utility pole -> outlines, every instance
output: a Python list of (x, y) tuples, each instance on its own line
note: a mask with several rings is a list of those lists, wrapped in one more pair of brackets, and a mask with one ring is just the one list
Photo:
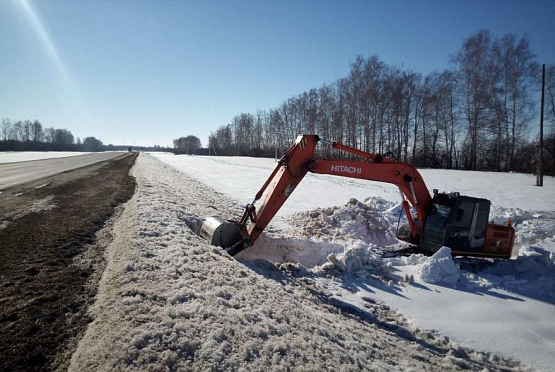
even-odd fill
[(542, 85), (541, 98), (540, 121), (540, 126), (539, 155), (539, 165), (537, 173), (537, 186), (543, 186), (543, 127), (544, 105), (544, 101), (545, 79), (545, 64), (543, 64), (542, 69)]

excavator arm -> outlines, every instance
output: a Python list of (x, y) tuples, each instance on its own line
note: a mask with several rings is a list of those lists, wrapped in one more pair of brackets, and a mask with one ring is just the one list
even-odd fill
[[(240, 221), (234, 222), (241, 232), (242, 239), (226, 250), (233, 255), (253, 244), (308, 172), (390, 183), (399, 187), (403, 198), (403, 207), (408, 220), (411, 231), (411, 236), (416, 239), (421, 232), (422, 224), (431, 205), (432, 199), (424, 182), (418, 171), (410, 165), (402, 162), (394, 161), (377, 154), (368, 153), (337, 143), (321, 139), (316, 135), (299, 135), (293, 145), (282, 157), (270, 176), (256, 195), (252, 203), (247, 205)], [(320, 159), (315, 157), (314, 151), (319, 141), (336, 148), (362, 157), (365, 160), (336, 160)], [(266, 196), (258, 211), (254, 205), (266, 192)], [(411, 216), (409, 203), (416, 210), (416, 219)]]

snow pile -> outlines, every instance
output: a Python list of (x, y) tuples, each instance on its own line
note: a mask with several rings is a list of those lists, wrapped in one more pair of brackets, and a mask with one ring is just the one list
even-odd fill
[(387, 246), (398, 242), (395, 236), (395, 231), (398, 214), (400, 210), (400, 204), (396, 204), (379, 197), (369, 197), (363, 203), (352, 197), (347, 204), (341, 207), (320, 208), (307, 212), (296, 213), (292, 218), (291, 224), (298, 229), (301, 235), (330, 240), (360, 240), (376, 247)]
[(546, 277), (555, 276), (555, 252), (551, 252), (539, 247), (529, 246), (521, 249), (518, 256), (515, 260), (501, 260), (496, 262), (492, 267), (488, 268), (483, 272), (501, 276), (514, 275), (519, 279), (532, 279), (540, 277)]
[(405, 266), (416, 265), (420, 263), (425, 263), (430, 258), (421, 254), (412, 254), (409, 256), (405, 256), (389, 257), (382, 259), (386, 262), (391, 266)]
[(263, 259), (273, 262), (282, 263), (286, 262), (299, 263), (306, 267), (311, 268), (325, 264), (329, 259), (331, 253), (336, 257), (336, 262), (344, 262), (346, 269), (340, 264), (338, 268), (342, 271), (352, 272), (361, 270), (364, 263), (379, 262), (379, 257), (371, 252), (377, 248), (399, 243), (395, 236), (395, 231), (398, 215), (401, 210), (400, 205), (377, 197), (366, 198), (363, 203), (353, 198), (345, 205), (341, 207), (319, 208), (311, 211), (296, 213), (289, 219), (293, 229), (268, 231), (260, 236), (253, 246), (240, 253), (237, 257), (253, 261), (257, 259)]
[(555, 212), (551, 211), (528, 211), (517, 208), (513, 208), (493, 207), (490, 219), (499, 224), (505, 224), (510, 219), (513, 223), (515, 230), (515, 246), (518, 247), (526, 245), (533, 245), (542, 242), (555, 242)]
[(416, 266), (416, 272), (419, 278), (425, 282), (439, 284), (446, 284), (451, 286), (455, 286), (461, 275), (461, 270), (455, 263), (452, 257), (450, 248), (446, 247), (441, 247), (433, 256)]
[(365, 244), (359, 244), (361, 245), (351, 247), (341, 254), (330, 254), (327, 258), (329, 263), (321, 266), (317, 271), (324, 271), (335, 268), (346, 274), (351, 274), (358, 278), (365, 278), (369, 276), (381, 279), (391, 279), (395, 278), (391, 270), (392, 265), (384, 261), (378, 254), (371, 252)]

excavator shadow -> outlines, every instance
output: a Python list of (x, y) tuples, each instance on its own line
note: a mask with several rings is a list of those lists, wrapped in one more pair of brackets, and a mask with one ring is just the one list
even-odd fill
[[(348, 276), (343, 277), (341, 281), (344, 288), (352, 292), (356, 292), (363, 291), (369, 293), (373, 293), (377, 290), (408, 299), (402, 292), (402, 287), (410, 285), (421, 290), (431, 291), (438, 289), (433, 289), (423, 283), (415, 282), (407, 283), (402, 276), (397, 273), (401, 272), (393, 267), (392, 272), (391, 281), (377, 279), (359, 279)], [(509, 288), (502, 286), (491, 287), (479, 286), (468, 282), (464, 274), (457, 284), (453, 286), (443, 283), (435, 283), (434, 286), (443, 288), (449, 290), (463, 292), (479, 296), (489, 296), (505, 300), (509, 300), (521, 302), (525, 301), (525, 299), (511, 295), (511, 293), (532, 299), (551, 303), (542, 298), (539, 298), (530, 293), (518, 293)], [(496, 290), (500, 289), (507, 293), (502, 293)]]
[[(459, 260), (455, 258), (455, 262), (459, 264), (460, 268), (468, 274), (483, 278), (496, 283), (486, 286), (482, 286), (474, 281), (469, 280), (467, 276), (464, 276), (460, 279), (456, 289), (462, 291), (479, 295), (487, 295), (509, 300), (524, 301), (528, 299), (555, 305), (555, 296), (549, 288), (553, 286), (553, 274), (545, 276), (537, 272), (533, 273), (537, 276), (529, 277), (526, 272), (521, 272), (523, 264), (514, 259), (501, 261), (484, 266), (479, 259), (466, 259)], [(494, 265), (507, 267), (505, 275), (492, 275), (488, 270), (489, 267), (494, 267)], [(533, 258), (523, 257), (518, 257), (522, 260), (532, 260)], [(536, 271), (541, 271), (542, 267), (538, 267)], [(501, 293), (495, 290), (501, 290), (507, 293)]]
[[(381, 280), (371, 279), (359, 279), (346, 276), (340, 282), (343, 288), (348, 290), (353, 293), (362, 292), (370, 293), (374, 293), (378, 290), (389, 293), (396, 296), (403, 298), (408, 299), (402, 292), (401, 285), (403, 278), (401, 277), (396, 281), (390, 284)], [(420, 286), (426, 290), (431, 290), (424, 286)]]

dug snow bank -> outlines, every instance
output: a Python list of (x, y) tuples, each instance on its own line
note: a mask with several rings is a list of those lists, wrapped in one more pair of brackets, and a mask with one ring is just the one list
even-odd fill
[(420, 338), (399, 327), (397, 332), (379, 322), (372, 323), (370, 314), (364, 312), (356, 316), (337, 304), (330, 303), (317, 294), (318, 288), (298, 285), (288, 279), (273, 265), (266, 263), (243, 263), (230, 257), (221, 249), (210, 245), (192, 232), (187, 225), (201, 217), (213, 215), (229, 218), (240, 212), (230, 200), (148, 155), (141, 154), (132, 171), (137, 181), (137, 190), (113, 225), (113, 239), (106, 252), (107, 266), (100, 281), (97, 299), (91, 311), (93, 319), (71, 360), (70, 371), (221, 370), (376, 370), (384, 371), (413, 369), (424, 370), (497, 369), (496, 364), (506, 367), (515, 365), (503, 360), (467, 356), (462, 359), (453, 357), (453, 348), (433, 338)]
[(390, 202), (380, 197), (370, 197), (361, 202), (355, 198), (350, 198), (348, 203), (340, 207), (318, 208), (308, 212), (301, 212), (292, 216), (291, 225), (298, 229), (297, 234), (328, 240), (359, 240), (376, 247), (387, 246), (398, 242), (395, 236), (396, 225), (401, 207), (399, 203)]
[(433, 256), (428, 259), (423, 259), (424, 262), (421, 263), (416, 266), (416, 274), (421, 280), (427, 283), (446, 284), (451, 286), (455, 286), (461, 275), (461, 270), (455, 263), (451, 254), (451, 249), (447, 247), (441, 247)]
[(68, 157), (89, 154), (89, 152), (31, 152), (23, 151), (21, 152), (0, 152), (0, 164), (5, 163), (9, 163), (27, 161), (56, 158)]
[(308, 268), (312, 268), (324, 264), (327, 260), (327, 256), (331, 254), (344, 252), (346, 248), (343, 244), (336, 243), (314, 239), (300, 238), (296, 236), (285, 233), (276, 234), (274, 233), (263, 233), (257, 240), (253, 246), (239, 253), (236, 257), (240, 259), (248, 260), (253, 262), (259, 259), (263, 259), (275, 263), (295, 263), (300, 264)]
[(292, 228), (285, 231), (279, 230), (262, 234), (253, 246), (239, 254), (239, 258), (251, 260), (264, 259), (273, 262), (282, 263), (286, 262), (299, 263), (308, 268), (322, 265), (328, 261), (331, 254), (338, 261), (345, 262), (346, 268), (349, 272), (356, 271), (354, 267), (361, 266), (355, 262), (373, 262), (370, 252), (399, 243), (395, 236), (396, 225), (401, 208), (399, 204), (388, 201), (382, 198), (370, 197), (361, 202), (354, 198), (350, 199), (348, 203), (340, 207), (320, 208), (307, 212), (297, 213), (290, 217), (290, 223)]

